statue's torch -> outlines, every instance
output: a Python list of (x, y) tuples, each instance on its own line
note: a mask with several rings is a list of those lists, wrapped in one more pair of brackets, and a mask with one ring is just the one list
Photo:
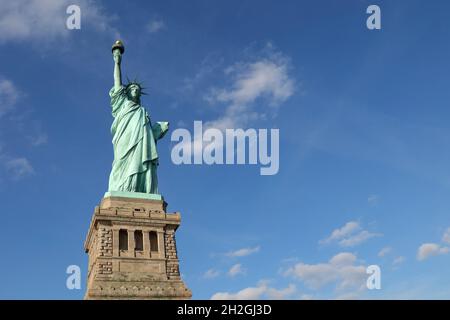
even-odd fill
[(116, 49), (118, 49), (122, 55), (124, 53), (125, 49), (123, 44), (122, 41), (118, 40), (112, 45), (112, 50), (113, 54)]

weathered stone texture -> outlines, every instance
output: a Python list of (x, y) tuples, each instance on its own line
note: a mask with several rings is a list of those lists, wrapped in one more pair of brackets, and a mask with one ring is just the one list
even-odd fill
[[(189, 299), (193, 295), (181, 279), (175, 237), (175, 233), (181, 221), (179, 213), (167, 213), (165, 201), (112, 197), (103, 199), (99, 207), (95, 209), (85, 244), (85, 250), (89, 255), (89, 260), (86, 299)], [(119, 230), (125, 230), (127, 250), (119, 249)]]

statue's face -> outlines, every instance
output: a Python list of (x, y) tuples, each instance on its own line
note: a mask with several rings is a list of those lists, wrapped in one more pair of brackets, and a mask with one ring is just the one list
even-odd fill
[(139, 98), (140, 96), (140, 90), (139, 86), (135, 85), (131, 85), (128, 90), (129, 96), (134, 100)]

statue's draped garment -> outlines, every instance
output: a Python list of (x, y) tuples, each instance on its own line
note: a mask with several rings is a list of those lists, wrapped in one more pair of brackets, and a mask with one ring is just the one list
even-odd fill
[(114, 119), (111, 129), (112, 137), (113, 135), (114, 159), (109, 180), (109, 191), (119, 191), (138, 192), (158, 194), (158, 184), (156, 172), (158, 164), (158, 156), (156, 146), (156, 141), (164, 136), (168, 129), (168, 122), (157, 122), (152, 126), (150, 117), (146, 110), (138, 103), (131, 100), (127, 94), (126, 89), (123, 85), (119, 90), (111, 89), (110, 92), (112, 112)]

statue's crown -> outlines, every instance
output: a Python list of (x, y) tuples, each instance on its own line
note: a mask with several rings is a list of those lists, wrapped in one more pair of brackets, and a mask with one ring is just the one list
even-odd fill
[(137, 81), (136, 79), (132, 81), (131, 82), (128, 78), (127, 80), (128, 82), (125, 88), (126, 88), (127, 91), (131, 86), (135, 85), (139, 87), (141, 95), (146, 95), (148, 94), (143, 91), (145, 88), (144, 86), (143, 88), (142, 82)]

